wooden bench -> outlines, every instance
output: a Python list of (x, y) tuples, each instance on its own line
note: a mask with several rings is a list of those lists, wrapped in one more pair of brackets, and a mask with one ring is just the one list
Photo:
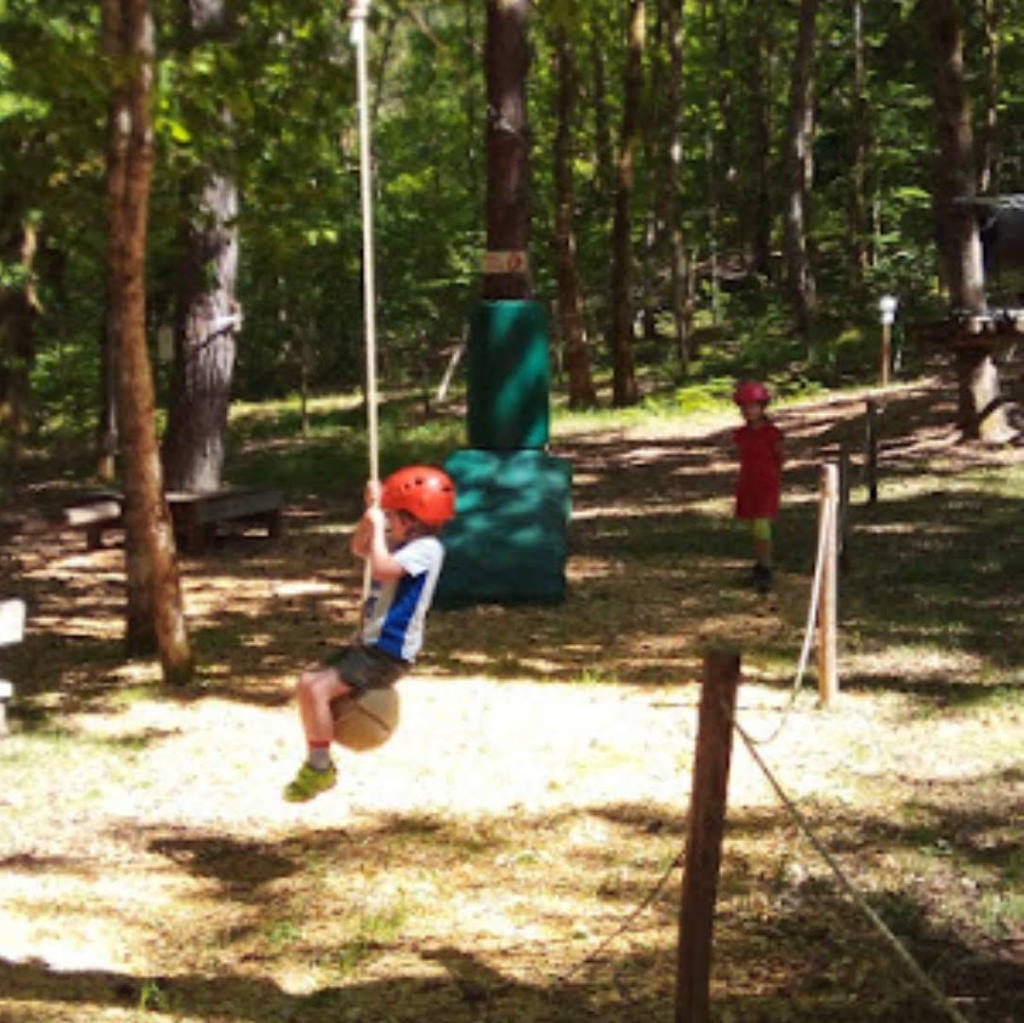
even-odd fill
[[(218, 524), (230, 522), (263, 527), (273, 539), (281, 534), (283, 497), (280, 491), (251, 488), (228, 487), (208, 493), (167, 492), (166, 497), (179, 547), (185, 553), (202, 553), (216, 536)], [(118, 494), (103, 494), (84, 503), (65, 508), (60, 526), (85, 530), (88, 550), (102, 548), (104, 532), (123, 527), (123, 496)]]
[(283, 497), (280, 491), (230, 487), (204, 494), (170, 492), (166, 495), (179, 545), (182, 550), (189, 553), (201, 553), (216, 536), (218, 525), (225, 522), (237, 522), (243, 525), (253, 525), (265, 528), (270, 539), (281, 535)]
[[(21, 642), (23, 636), (25, 616), (25, 603), (20, 600), (0, 600), (0, 646), (10, 645)], [(0, 736), (7, 734), (7, 725), (6, 714), (7, 704), (14, 694), (14, 686), (8, 681), (0, 678)]]

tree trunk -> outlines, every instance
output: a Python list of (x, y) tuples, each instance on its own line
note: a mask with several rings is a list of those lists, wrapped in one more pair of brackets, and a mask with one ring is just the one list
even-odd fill
[(558, 24), (553, 32), (557, 70), (557, 110), (554, 149), (555, 211), (555, 252), (558, 287), (558, 316), (569, 379), (569, 408), (586, 408), (596, 405), (596, 395), (591, 375), (590, 355), (582, 314), (581, 298), (576, 263), (576, 244), (574, 228), (573, 143), (573, 121), (577, 83), (575, 57), (568, 31), (564, 24)]
[(669, 252), (674, 343), (682, 377), (687, 377), (689, 369), (690, 312), (687, 301), (687, 279), (689, 271), (686, 256), (683, 210), (680, 197), (683, 186), (684, 152), (684, 135), (683, 80), (684, 0), (660, 0), (667, 38), (669, 58), (666, 89), (668, 102), (665, 175), (666, 216), (669, 238)]
[(984, 21), (983, 26), (985, 41), (986, 70), (985, 81), (986, 86), (985, 95), (986, 104), (982, 148), (978, 179), (979, 192), (999, 194), (1000, 130), (998, 110), (1000, 77), (999, 73), (1000, 25), (1002, 18), (1001, 0), (981, 0)]
[[(936, 231), (952, 308), (959, 313), (980, 313), (986, 309), (982, 255), (977, 221), (972, 207), (964, 200), (973, 197), (976, 184), (970, 102), (965, 87), (963, 57), (963, 32), (957, 0), (927, 0), (934, 62), (935, 107), (938, 143), (934, 205), (937, 218)], [(991, 354), (977, 347), (959, 353), (957, 360), (958, 388), (958, 421), (964, 438), (999, 443), (1010, 437), (1011, 432), (1001, 400), (997, 368)]]
[(102, 0), (104, 50), (113, 71), (108, 126), (109, 271), (109, 318), (117, 355), (117, 405), (123, 445), (126, 537), (126, 570), (128, 585), (127, 644), (131, 652), (158, 650), (166, 683), (185, 683), (191, 679), (192, 659), (182, 606), (174, 537), (163, 489), (156, 434), (154, 388), (145, 335), (145, 274), (148, 201), (153, 162), (153, 136), (152, 132), (153, 26), (147, 0)]
[(809, 339), (816, 306), (816, 286), (809, 253), (809, 195), (813, 177), (814, 95), (813, 66), (818, 0), (801, 0), (800, 6), (797, 48), (793, 63), (789, 101), (790, 109), (787, 143), (787, 196), (785, 222), (785, 242), (789, 290), (797, 329), (805, 339)]
[(755, 271), (766, 279), (771, 278), (772, 205), (770, 189), (771, 129), (771, 109), (768, 99), (772, 59), (770, 18), (766, 17), (764, 0), (748, 0), (747, 17), (751, 19), (755, 34), (752, 44), (755, 49), (755, 56), (751, 63), (752, 82), (751, 87), (754, 144), (755, 182), (752, 238)]
[[(526, 81), (528, 66), (526, 23), (530, 8), (530, 0), (487, 0), (487, 22), (485, 60), (487, 104), (486, 149), (487, 181), (487, 251), (527, 253), (529, 233), (528, 172), (529, 143), (526, 110)], [(521, 299), (530, 297), (529, 272), (525, 262), (519, 270), (484, 274), (481, 297), (488, 300)]]
[[(714, 101), (709, 99), (705, 102), (704, 139), (707, 197), (707, 232), (708, 270), (711, 298), (711, 325), (719, 324), (719, 301), (720, 295), (719, 252), (720, 166), (716, 120), (716, 107), (721, 101), (720, 70), (710, 60), (707, 65), (707, 95), (715, 97)], [(715, 11), (709, 16), (709, 8), (707, 0), (701, 0), (701, 30), (709, 49)]]
[[(190, 181), (183, 189), (175, 322), (175, 357), (163, 454), (167, 485), (170, 490), (207, 492), (221, 487), (237, 334), (242, 318), (235, 294), (238, 257), (238, 193), (233, 173), (224, 166), (202, 170), (199, 181)], [(227, 37), (231, 31), (225, 0), (189, 0), (188, 35), (192, 46)], [(231, 116), (225, 108), (216, 119), (216, 134), (229, 140), (232, 132)]]
[(23, 439), (28, 427), (30, 396), (30, 373), (35, 357), (35, 324), (40, 308), (35, 288), (34, 263), (38, 240), (34, 224), (27, 218), (17, 217), (11, 231), (4, 230), (8, 225), (0, 224), (5, 236), (0, 237), (0, 252), (3, 262), (18, 268), (10, 283), (0, 285), (0, 438), (6, 435), (8, 443), (7, 458), (12, 466), (17, 464)]
[(631, 0), (629, 8), (629, 48), (626, 67), (622, 126), (617, 171), (612, 248), (612, 313), (611, 342), (613, 365), (613, 404), (618, 407), (634, 404), (639, 398), (633, 355), (632, 267), (633, 253), (631, 234), (631, 204), (634, 181), (634, 159), (638, 133), (643, 69), (642, 65), (645, 35), (645, 0)]
[(863, 26), (863, 0), (853, 0), (853, 41), (854, 71), (853, 94), (853, 145), (850, 208), (850, 236), (852, 259), (857, 280), (862, 281), (869, 267), (869, 252), (867, 218), (868, 201), (867, 196), (868, 106), (864, 33)]

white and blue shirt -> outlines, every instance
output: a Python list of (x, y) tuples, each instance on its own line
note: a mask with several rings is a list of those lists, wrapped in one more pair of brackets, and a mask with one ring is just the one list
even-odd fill
[(373, 580), (365, 609), (362, 641), (406, 662), (413, 662), (422, 647), (426, 614), (431, 604), (444, 557), (444, 549), (439, 539), (431, 535), (416, 538), (391, 553), (406, 572), (401, 578), (384, 582)]

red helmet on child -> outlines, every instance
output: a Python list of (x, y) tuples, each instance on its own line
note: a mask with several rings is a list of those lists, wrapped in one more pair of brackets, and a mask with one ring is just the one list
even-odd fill
[(380, 504), (383, 509), (407, 512), (428, 526), (438, 528), (455, 516), (455, 487), (449, 476), (442, 470), (434, 466), (412, 465), (397, 470), (387, 477), (382, 486)]
[(770, 400), (770, 394), (768, 390), (760, 381), (746, 381), (737, 386), (733, 395), (733, 400), (737, 405), (758, 404), (767, 405)]

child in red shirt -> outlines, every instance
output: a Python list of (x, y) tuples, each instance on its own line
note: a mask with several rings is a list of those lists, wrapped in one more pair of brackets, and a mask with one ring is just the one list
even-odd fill
[(766, 416), (765, 411), (771, 395), (762, 383), (751, 381), (740, 384), (734, 392), (734, 401), (739, 407), (746, 424), (735, 430), (733, 436), (739, 454), (740, 466), (736, 489), (736, 517), (751, 522), (756, 560), (753, 569), (753, 583), (761, 594), (771, 590), (773, 559), (772, 536), (772, 520), (778, 516), (781, 490), (781, 469), (783, 461), (783, 434)]

